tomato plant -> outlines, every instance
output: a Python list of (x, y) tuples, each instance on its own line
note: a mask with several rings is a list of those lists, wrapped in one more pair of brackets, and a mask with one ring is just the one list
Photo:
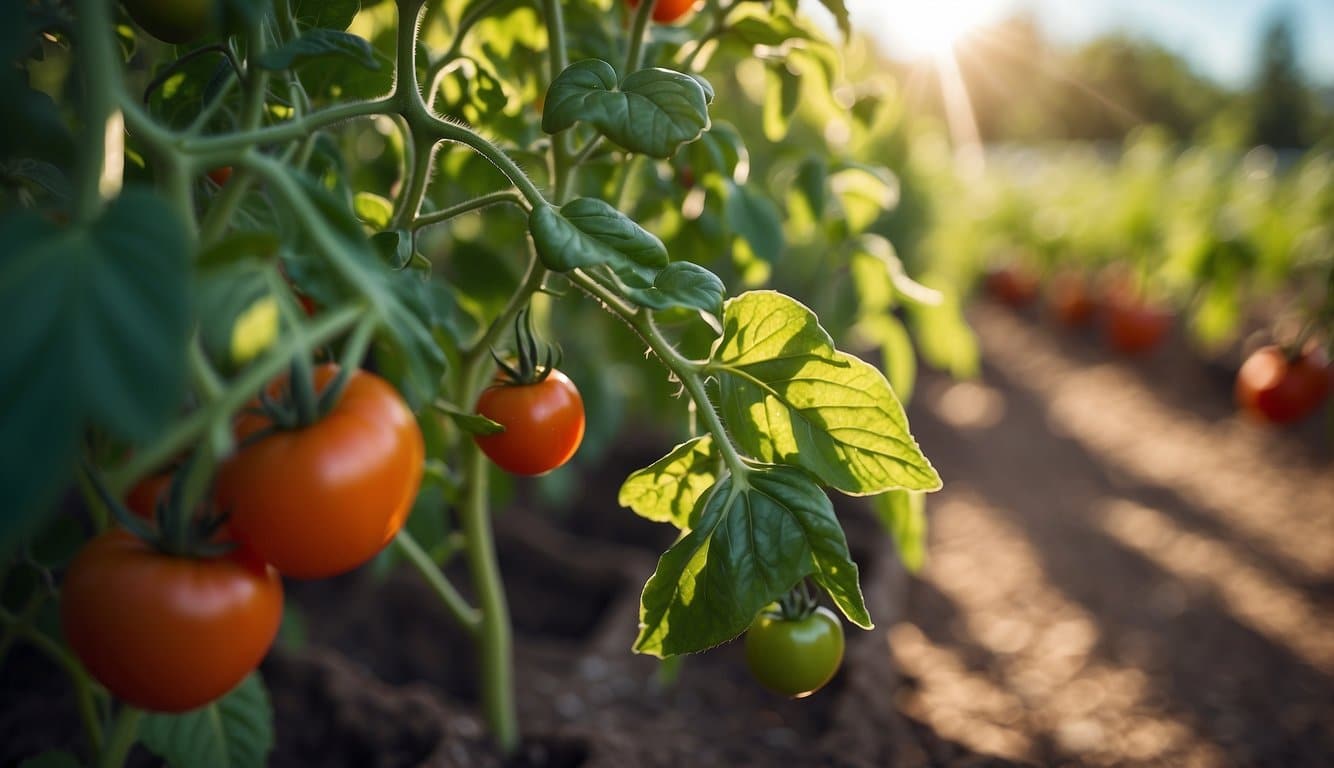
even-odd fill
[[(403, 525), (420, 485), (425, 446), (416, 419), (393, 387), (376, 375), (358, 370), (351, 372), (335, 405), (311, 423), (281, 426), (269, 414), (244, 413), (237, 423), (237, 439), (247, 444), (218, 469), (216, 497), (219, 507), (229, 513), (229, 528), (241, 543), (287, 576), (321, 579), (360, 566), (387, 545)], [(337, 365), (325, 364), (314, 370), (314, 386), (320, 389), (331, 387), (339, 373)]]
[(790, 612), (775, 607), (761, 612), (747, 631), (745, 638), (745, 655), (751, 674), (765, 687), (781, 695), (802, 698), (820, 689), (832, 679), (840, 667), (844, 652), (844, 633), (840, 619), (829, 608), (821, 607)]
[[(4, 445), (24, 466), (5, 476), (4, 552), (14, 552), (62, 515), (58, 501), (76, 488), (84, 497), (78, 520), (99, 531), (88, 551), (109, 547), (161, 572), (140, 600), (169, 592), (177, 568), (257, 574), (318, 578), (349, 570), (377, 554), (417, 570), (476, 647), (482, 713), (502, 752), (519, 746), (508, 609), (492, 534), (494, 476), (486, 455), (516, 475), (539, 474), (567, 462), (586, 432), (604, 454), (626, 419), (685, 441), (625, 480), (619, 499), (636, 514), (679, 530), (644, 587), (634, 651), (665, 658), (700, 652), (745, 634), (758, 612), (804, 581), (815, 585), (852, 625), (872, 628), (857, 570), (828, 493), (873, 497), (906, 550), (922, 543), (921, 498), (941, 480), (911, 435), (902, 402), (914, 383), (917, 341), (926, 359), (964, 373), (977, 360), (954, 290), (917, 284), (885, 234), (882, 220), (899, 194), (894, 173), (830, 139), (827, 113), (802, 110), (802, 89), (823, 105), (844, 97), (837, 47), (791, 3), (707, 2), (704, 33), (649, 24), (651, 18), (685, 20), (694, 3), (639, 4), (629, 26), (603, 2), (398, 1), (370, 5), (220, 0), (201, 27), (150, 18), (165, 5), (129, 4), (143, 29), (168, 41), (200, 40), (198, 47), (121, 44), (108, 0), (75, 0), (75, 14), (42, 14), (28, 4), (3, 4), (0, 21), (25, 39), (0, 84), (16, 109), (14, 166), (31, 169), (17, 192), (5, 186), (0, 231), (15, 269), (0, 271), (0, 308), (9, 326), (26, 328), (0, 370), (0, 385), (13, 399)], [(91, 633), (115, 640), (122, 626), (83, 628), (77, 619), (112, 621), (72, 600), (71, 642), (112, 701), (47, 637), (15, 616), (15, 630), (63, 663), (84, 713), (111, 713), (111, 735), (96, 716), (83, 717), (89, 759), (117, 766), (138, 734), (138, 706), (167, 710), (201, 703), (211, 723), (238, 709), (268, 717), (256, 675), (227, 694), (221, 673), (193, 696), (165, 702), (119, 682), (83, 644)], [(206, 658), (236, 631), (169, 621), (149, 649), (170, 666), (132, 665), (154, 693), (194, 680), (170, 667), (193, 657), (202, 671), (247, 674), (268, 623), (237, 618), (246, 636), (229, 666)], [(152, 524), (120, 508), (153, 506), (152, 474), (188, 455)], [(530, 334), (505, 347), (508, 329), (532, 318), (570, 354), (540, 361)], [(879, 92), (838, 118), (870, 136), (882, 130)], [(161, 754), (163, 731), (189, 735), (191, 719), (154, 719), (143, 744)], [(888, 374), (839, 346), (851, 339), (883, 347)], [(756, 97), (744, 63), (755, 59), (784, 98)], [(90, 589), (83, 560), (48, 581), (79, 593)], [(236, 730), (260, 762), (271, 745), (262, 728)], [(64, 65), (29, 79), (35, 51)], [(205, 765), (218, 756), (190, 753), (173, 762)], [(496, 387), (496, 361), (519, 361)], [(108, 591), (104, 604), (148, 610)], [(108, 576), (106, 590), (129, 591), (134, 585)], [(446, 555), (466, 559), (466, 570), (446, 569)]]
[(1094, 316), (1097, 306), (1090, 292), (1086, 279), (1081, 275), (1073, 273), (1062, 273), (1053, 278), (1048, 287), (1048, 301), (1052, 312), (1060, 323), (1068, 327), (1077, 327), (1089, 324)]
[(1255, 350), (1246, 360), (1237, 373), (1235, 392), (1238, 405), (1246, 412), (1259, 420), (1277, 424), (1285, 424), (1301, 420), (1320, 406), (1328, 396), (1331, 386), (1331, 377), (1327, 361), (1322, 352), (1315, 348), (1293, 354), (1288, 353), (1278, 346), (1272, 345)]
[(181, 712), (205, 705), (232, 689), (257, 666), (276, 636), (284, 600), (278, 573), (271, 567), (230, 557), (201, 558), (166, 554), (124, 531), (111, 530), (90, 541), (72, 561), (62, 584), (61, 615), (65, 637), (87, 670), (114, 695), (132, 705), (153, 711)]

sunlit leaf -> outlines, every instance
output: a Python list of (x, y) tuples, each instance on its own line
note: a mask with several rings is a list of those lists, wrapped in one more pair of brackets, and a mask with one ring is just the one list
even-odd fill
[(716, 483), (717, 459), (713, 451), (712, 437), (704, 436), (683, 443), (653, 464), (630, 475), (619, 490), (618, 502), (648, 520), (670, 523), (681, 529), (690, 528), (691, 516), (700, 498)]

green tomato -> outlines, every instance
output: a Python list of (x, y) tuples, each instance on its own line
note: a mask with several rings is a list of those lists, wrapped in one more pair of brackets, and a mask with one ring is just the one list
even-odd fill
[(820, 607), (803, 619), (786, 619), (772, 609), (766, 609), (754, 621), (746, 634), (745, 650), (748, 667), (757, 681), (770, 690), (783, 695), (799, 698), (807, 696), (824, 686), (838, 670), (844, 653), (844, 635), (841, 622), (829, 608)]
[(125, 9), (137, 24), (150, 34), (165, 42), (176, 44), (188, 43), (203, 36), (213, 25), (216, 0), (123, 0)]

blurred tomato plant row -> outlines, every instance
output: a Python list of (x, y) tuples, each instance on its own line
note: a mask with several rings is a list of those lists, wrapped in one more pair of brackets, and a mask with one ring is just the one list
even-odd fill
[(1321, 148), (1281, 155), (1266, 147), (1237, 151), (1207, 144), (1175, 145), (1154, 129), (1141, 129), (1119, 149), (1088, 144), (996, 149), (988, 153), (987, 170), (970, 177), (939, 169), (948, 159), (938, 150), (921, 152), (919, 163), (938, 170), (921, 174), (937, 197), (960, 201), (961, 215), (938, 219), (925, 236), (923, 247), (935, 268), (949, 270), (959, 284), (973, 283), (996, 300), (1018, 308), (1042, 299), (1058, 322), (1068, 326), (1089, 325), (1098, 313), (1109, 347), (1134, 356), (1153, 352), (1179, 324), (1201, 355), (1214, 358), (1259, 341), (1266, 345), (1238, 371), (1238, 406), (1265, 421), (1284, 423), (1301, 419), (1322, 403), (1329, 389), (1328, 356), (1334, 335), (1334, 157)]
[[(283, 578), (325, 578), (370, 562), (411, 564), (475, 643), (485, 718), (502, 752), (518, 746), (509, 616), (494, 549), (491, 519), (513, 476), (542, 475), (569, 461), (595, 466), (632, 423), (657, 426), (666, 456), (626, 479), (619, 500), (634, 513), (680, 530), (643, 589), (637, 652), (666, 657), (705, 651), (757, 627), (751, 662), (762, 682), (787, 695), (808, 695), (835, 674), (842, 654), (842, 620), (870, 629), (856, 567), (827, 492), (871, 497), (909, 565), (921, 561), (924, 495), (941, 481), (910, 435), (902, 404), (912, 391), (917, 355), (960, 374), (976, 368), (976, 352), (946, 272), (914, 282), (887, 236), (885, 217), (905, 196), (888, 164), (904, 159), (899, 106), (884, 94), (850, 87), (847, 67), (868, 66), (797, 13), (795, 0), (679, 2), (454, 0), (376, 2), (31, 0), (4, 5), (0, 86), (13, 110), (2, 151), (0, 309), (11, 334), (0, 373), (6, 403), (3, 643), (30, 643), (69, 675), (84, 736), (71, 752), (115, 767), (137, 741), (174, 765), (262, 765), (273, 741), (270, 706), (255, 668), (279, 631)], [(773, 679), (810, 625), (819, 627), (820, 657), (802, 674)], [(560, 470), (536, 481), (544, 499), (577, 497), (576, 481)], [(442, 568), (464, 558), (472, 588), (458, 590)], [(822, 0), (847, 36), (842, 0)], [(872, 351), (880, 368), (844, 350)]]

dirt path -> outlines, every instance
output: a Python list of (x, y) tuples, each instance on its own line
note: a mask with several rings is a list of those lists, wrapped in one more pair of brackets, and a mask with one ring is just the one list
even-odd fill
[(931, 504), (931, 562), (911, 588), (908, 618), (891, 632), (889, 646), (908, 683), (898, 696), (899, 709), (943, 737), (984, 753), (1045, 764), (1113, 764), (1325, 766), (1334, 764), (1334, 468), (1328, 449), (1256, 427), (1231, 416), (1227, 378), (1169, 353), (1139, 364), (1117, 362), (1087, 338), (1063, 334), (995, 307), (982, 306), (973, 317), (987, 360), (982, 382), (962, 385), (929, 378), (914, 409), (913, 428), (947, 483)]

